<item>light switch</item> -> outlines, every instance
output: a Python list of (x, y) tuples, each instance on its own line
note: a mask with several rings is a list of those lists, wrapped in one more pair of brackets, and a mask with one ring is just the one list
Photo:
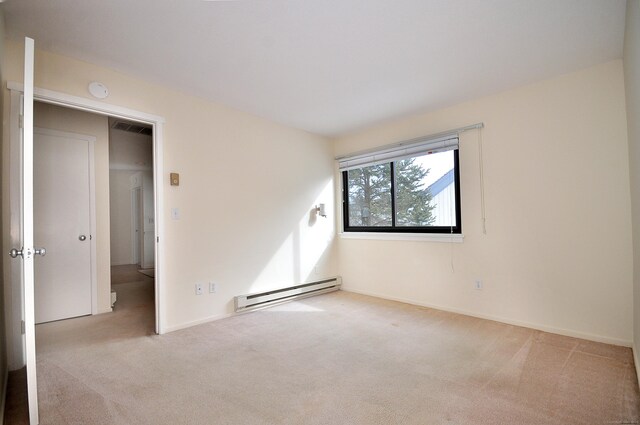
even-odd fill
[(180, 218), (180, 212), (179, 208), (172, 208), (171, 213), (173, 221), (174, 220), (179, 220)]

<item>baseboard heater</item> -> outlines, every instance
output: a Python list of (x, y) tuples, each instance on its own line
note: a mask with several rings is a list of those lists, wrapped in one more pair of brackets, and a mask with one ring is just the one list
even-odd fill
[(235, 304), (235, 311), (240, 312), (258, 309), (288, 301), (326, 293), (339, 290), (343, 281), (340, 276), (335, 277), (314, 282), (306, 283), (284, 288), (257, 293), (237, 296), (234, 298)]

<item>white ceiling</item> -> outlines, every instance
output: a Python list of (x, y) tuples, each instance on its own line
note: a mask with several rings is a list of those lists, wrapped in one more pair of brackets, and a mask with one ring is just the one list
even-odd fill
[(166, 85), (291, 126), (324, 135), (335, 136), (394, 117), (433, 109), (622, 57), (626, 0), (258, 0), (236, 1), (105, 0), (9, 0), (4, 3), (8, 38), (17, 39), (31, 35), (39, 48), (66, 55)]

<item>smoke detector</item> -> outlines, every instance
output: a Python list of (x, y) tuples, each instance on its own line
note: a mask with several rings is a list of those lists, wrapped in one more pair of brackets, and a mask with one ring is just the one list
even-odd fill
[(108, 88), (103, 84), (99, 82), (91, 82), (88, 87), (88, 89), (91, 95), (95, 97), (95, 98), (102, 99), (106, 98), (109, 94)]

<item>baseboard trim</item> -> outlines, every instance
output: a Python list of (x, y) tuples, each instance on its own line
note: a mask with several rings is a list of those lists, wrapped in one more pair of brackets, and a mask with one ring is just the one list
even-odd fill
[(8, 374), (9, 372), (8, 367), (5, 370), (1, 396), (0, 403), (0, 425), (4, 425), (4, 415), (6, 404), (7, 393), (8, 383)]
[[(543, 325), (522, 321), (510, 319), (498, 316), (488, 315), (481, 314), (465, 310), (433, 304), (420, 302), (399, 297), (394, 297), (368, 291), (345, 287), (343, 282), (342, 290), (346, 292), (350, 292), (404, 303), (424, 307), (465, 315), (469, 316), (527, 328), (538, 330), (550, 333), (614, 345), (629, 347), (633, 347), (632, 341), (625, 340), (560, 328)], [(639, 366), (636, 361), (636, 368)]]
[(632, 350), (634, 359), (634, 363), (636, 372), (636, 376), (639, 384), (640, 384), (640, 365), (638, 357), (638, 353), (634, 343), (634, 347), (633, 345)]
[(165, 327), (163, 334), (172, 332), (211, 322), (224, 319), (232, 316), (237, 315), (234, 313), (229, 313), (220, 315), (210, 316), (205, 318), (176, 325), (172, 326)]
[(109, 313), (113, 312), (113, 308), (109, 307), (110, 308), (98, 310), (96, 313), (92, 314), (93, 316), (97, 315), (106, 314), (104, 313)]

